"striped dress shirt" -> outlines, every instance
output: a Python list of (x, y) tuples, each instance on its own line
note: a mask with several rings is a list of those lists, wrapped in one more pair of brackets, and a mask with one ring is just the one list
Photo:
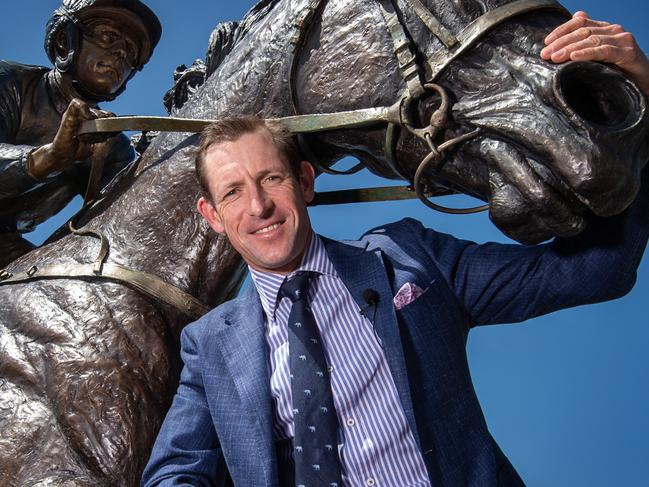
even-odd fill
[[(430, 485), (425, 465), (405, 416), (384, 354), (371, 322), (362, 315), (358, 306), (336, 272), (327, 255), (321, 239), (313, 233), (298, 271), (308, 271), (314, 273), (309, 286), (308, 299), (320, 333), (331, 376), (333, 397), (340, 427), (339, 450), (343, 472), (343, 483), (348, 486), (375, 486), (398, 487)], [(270, 385), (274, 406), (274, 433), (277, 441), (293, 439), (294, 429), (289, 369), (288, 318), (292, 302), (284, 297), (278, 303), (278, 292), (286, 276), (251, 269), (251, 277), (260, 297), (266, 320), (265, 333), (270, 355)]]

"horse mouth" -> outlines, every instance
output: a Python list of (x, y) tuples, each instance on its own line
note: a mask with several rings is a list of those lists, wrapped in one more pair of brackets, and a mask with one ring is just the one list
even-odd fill
[[(554, 164), (561, 164), (562, 168), (540, 162), (548, 158), (536, 156), (526, 156), (525, 161), (538, 179), (563, 198), (575, 213), (582, 214), (590, 213), (602, 217), (608, 217), (618, 214), (629, 205), (636, 193), (632, 170), (628, 168), (611, 162), (593, 162), (586, 154), (581, 158), (571, 158), (566, 154), (564, 161), (560, 160)], [(603, 157), (600, 152), (598, 156)]]
[(590, 209), (588, 200), (579, 194), (565, 181), (545, 164), (541, 163), (544, 158), (529, 153), (517, 144), (497, 138), (486, 138), (481, 142), (482, 150), (489, 162), (490, 216), (494, 223), (506, 234), (517, 241), (528, 244), (540, 242), (554, 236), (570, 237), (580, 233), (585, 225), (584, 216)]
[(540, 163), (536, 159), (526, 158), (526, 162), (532, 171), (536, 174), (537, 178), (563, 198), (573, 209), (576, 213), (581, 214), (591, 209), (589, 200), (582, 196), (572, 188), (545, 165)]

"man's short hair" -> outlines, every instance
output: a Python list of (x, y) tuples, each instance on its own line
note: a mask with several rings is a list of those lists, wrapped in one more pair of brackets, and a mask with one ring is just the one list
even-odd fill
[(292, 174), (297, 180), (301, 173), (301, 154), (291, 133), (280, 122), (265, 120), (255, 116), (238, 116), (240, 117), (224, 118), (209, 125), (200, 133), (199, 146), (196, 152), (195, 161), (196, 173), (202, 195), (209, 201), (212, 201), (207, 180), (205, 168), (205, 155), (212, 145), (235, 141), (243, 135), (265, 130), (269, 133), (283, 161), (289, 165)]

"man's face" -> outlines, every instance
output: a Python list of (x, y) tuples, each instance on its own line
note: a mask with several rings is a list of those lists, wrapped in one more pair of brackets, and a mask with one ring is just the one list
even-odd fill
[(299, 180), (293, 176), (288, 164), (281, 157), (269, 134), (265, 129), (256, 132), (242, 135), (238, 140), (211, 146), (205, 155), (205, 173), (212, 201), (200, 197), (197, 206), (199, 211), (216, 232), (226, 234), (230, 242), (248, 264), (256, 270), (288, 274), (299, 265), (311, 233), (310, 222), (306, 206), (314, 197), (314, 171), (310, 164), (303, 161)]
[(121, 26), (119, 22), (114, 19), (102, 19), (84, 27), (81, 33), (80, 50), (75, 60), (76, 78), (85, 90), (96, 95), (103, 96), (111, 95), (116, 92), (128, 78), (137, 64), (140, 50), (136, 34)]

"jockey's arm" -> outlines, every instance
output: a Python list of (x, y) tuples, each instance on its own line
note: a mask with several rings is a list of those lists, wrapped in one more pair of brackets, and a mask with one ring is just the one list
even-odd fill
[(86, 159), (93, 153), (93, 144), (88, 142), (77, 136), (82, 123), (87, 120), (110, 116), (109, 112), (92, 108), (86, 103), (78, 99), (73, 99), (64, 113), (57, 132), (52, 142), (42, 146), (31, 153), (27, 162), (27, 168), (30, 175), (37, 179), (42, 179), (53, 173), (64, 170), (70, 167), (76, 162)]

